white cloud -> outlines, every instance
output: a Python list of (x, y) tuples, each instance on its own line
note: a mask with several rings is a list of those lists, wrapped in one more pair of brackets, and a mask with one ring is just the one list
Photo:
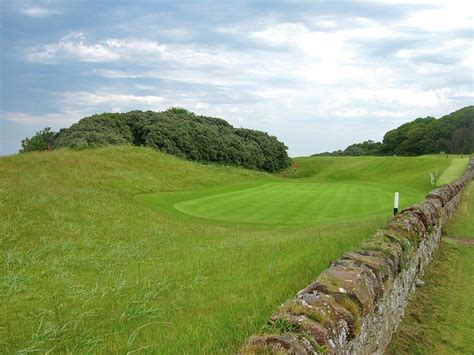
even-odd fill
[(455, 2), (450, 1), (449, 3), (440, 3), (441, 7), (416, 11), (410, 14), (404, 23), (405, 26), (433, 32), (453, 31), (459, 29), (472, 28), (474, 21), (474, 14), (472, 2)]
[(168, 38), (174, 40), (188, 40), (192, 38), (193, 38), (194, 34), (193, 32), (186, 28), (168, 28), (170, 29), (165, 28), (161, 28), (157, 31), (159, 31), (159, 33), (164, 35)]
[(206, 110), (210, 108), (210, 105), (206, 103), (202, 103), (201, 102), (197, 103), (194, 107), (196, 108), (194, 109), (201, 110)]
[(143, 95), (143, 96), (124, 93), (108, 92), (96, 91), (92, 92), (82, 91), (77, 91), (75, 92), (66, 92), (58, 94), (58, 100), (63, 107), (71, 107), (86, 108), (90, 110), (97, 107), (102, 107), (111, 110), (120, 111), (119, 107), (126, 110), (146, 108), (158, 110), (163, 109), (166, 100), (162, 97), (150, 95)]
[(32, 62), (43, 63), (55, 63), (63, 61), (96, 62), (112, 62), (120, 60), (135, 61), (141, 61), (145, 58), (159, 58), (166, 54), (166, 46), (157, 43), (153, 41), (141, 40), (131, 40), (109, 39), (91, 44), (87, 44), (84, 33), (78, 32), (69, 34), (56, 43), (47, 44), (26, 48), (26, 59)]
[(45, 7), (37, 6), (31, 6), (27, 7), (21, 7), (20, 12), (24, 15), (32, 17), (46, 17), (50, 16), (61, 15), (61, 13), (59, 10), (51, 9)]
[(397, 58), (410, 59), (423, 56), (426, 57), (432, 57), (433, 59), (437, 59), (441, 57), (468, 57), (473, 51), (474, 46), (472, 40), (463, 38), (444, 40), (442, 43), (437, 42), (435, 46), (431, 41), (413, 49), (401, 49), (396, 54)]
[(59, 113), (34, 114), (19, 112), (3, 112), (2, 115), (3, 119), (7, 121), (24, 125), (46, 126), (59, 127), (64, 127), (73, 123), (86, 115), (83, 111), (66, 111)]
[(27, 49), (26, 59), (32, 62), (41, 63), (55, 63), (62, 60), (68, 60), (90, 62), (108, 62), (117, 60), (121, 57), (111, 49), (110, 46), (99, 43), (91, 45), (84, 44), (84, 34), (79, 32), (80, 33), (72, 33), (67, 36), (62, 38), (59, 42), (32, 47)]
[(279, 23), (274, 25), (268, 26), (261, 30), (250, 33), (250, 37), (261, 43), (272, 46), (281, 46), (296, 49), (313, 58), (317, 58), (321, 60), (336, 61), (350, 60), (352, 56), (352, 51), (347, 51), (347, 45), (340, 36), (335, 35), (331, 33), (317, 31), (313, 31), (303, 24), (299, 23)]
[(134, 87), (140, 90), (144, 90), (151, 91), (157, 90), (157, 87), (152, 85), (135, 84)]
[(117, 70), (105, 69), (95, 69), (91, 71), (91, 74), (95, 74), (105, 78), (112, 79), (131, 79), (138, 78), (141, 76), (140, 75), (122, 71)]

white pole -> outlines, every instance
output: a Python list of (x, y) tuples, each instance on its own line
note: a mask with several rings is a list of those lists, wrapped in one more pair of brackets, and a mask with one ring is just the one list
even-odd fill
[(399, 192), (395, 192), (394, 197), (394, 214), (395, 216), (398, 212), (399, 202)]

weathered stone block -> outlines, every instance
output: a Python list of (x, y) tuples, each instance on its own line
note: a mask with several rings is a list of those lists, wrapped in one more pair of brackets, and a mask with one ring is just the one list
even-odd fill
[(379, 255), (373, 253), (369, 254), (370, 253), (363, 254), (355, 252), (347, 252), (342, 256), (342, 260), (350, 260), (354, 262), (358, 265), (368, 267), (374, 274), (377, 278), (376, 298), (380, 297), (383, 293), (385, 289), (386, 282), (390, 282), (394, 275), (394, 267), (392, 262), (386, 259), (384, 255), (380, 251)]
[(363, 243), (358, 251), (363, 254), (383, 253), (385, 257), (390, 260), (393, 266), (394, 274), (398, 273), (401, 268), (404, 256), (408, 258), (414, 248), (408, 239), (398, 234), (396, 229), (391, 235), (389, 230), (380, 230), (371, 238)]
[(354, 266), (336, 265), (322, 272), (316, 281), (309, 285), (304, 291), (308, 293), (316, 291), (332, 295), (337, 301), (343, 297), (348, 296), (358, 303), (362, 314), (366, 314), (374, 309), (374, 303), (376, 295), (376, 291), (378, 287), (376, 277), (368, 268)]
[(330, 331), (332, 337), (339, 336), (349, 337), (354, 335), (353, 330), (355, 326), (355, 321), (353, 315), (346, 309), (337, 303), (335, 299), (330, 295), (316, 292), (311, 294), (300, 292), (297, 296), (297, 300), (303, 304), (311, 308), (311, 312), (317, 312), (320, 318), (319, 322)]

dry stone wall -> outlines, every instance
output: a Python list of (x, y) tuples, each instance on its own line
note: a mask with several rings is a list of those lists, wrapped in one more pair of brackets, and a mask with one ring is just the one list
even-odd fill
[(241, 354), (272, 353), (301, 354), (379, 354), (383, 353), (399, 323), (409, 299), (440, 241), (442, 227), (450, 218), (460, 203), (461, 193), (473, 177), (474, 167), (474, 158), (471, 158), (462, 177), (429, 193), (423, 202), (406, 208), (391, 219), (389, 223), (356, 250), (346, 253), (320, 274), (316, 280), (299, 292), (295, 298), (284, 303), (270, 319), (262, 334), (250, 337), (240, 351)]

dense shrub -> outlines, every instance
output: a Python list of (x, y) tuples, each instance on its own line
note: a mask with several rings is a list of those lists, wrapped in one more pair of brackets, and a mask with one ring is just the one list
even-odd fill
[(52, 145), (54, 142), (56, 134), (55, 132), (52, 132), (50, 127), (47, 127), (39, 131), (34, 135), (30, 138), (26, 138), (22, 140), (20, 152), (26, 152), (46, 150), (48, 149), (48, 145)]
[(143, 111), (133, 111), (126, 113), (105, 113), (84, 118), (69, 128), (61, 129), (54, 137), (54, 147), (59, 148), (63, 147), (78, 148), (94, 147), (108, 145), (129, 145), (148, 146), (167, 153), (191, 160), (203, 162), (215, 162), (253, 169), (260, 169), (272, 172), (285, 168), (289, 165), (289, 159), (287, 153), (287, 147), (275, 137), (263, 132), (240, 128), (235, 128), (223, 119), (195, 115), (185, 109), (177, 108), (172, 108), (163, 112)]
[(133, 144), (134, 140), (134, 136), (131, 128), (127, 123), (127, 119), (122, 114), (116, 113), (105, 113), (84, 118), (77, 123), (73, 124), (70, 128), (60, 130), (56, 138), (55, 143), (55, 147), (65, 147), (78, 148), (95, 147), (109, 145), (120, 145)]

